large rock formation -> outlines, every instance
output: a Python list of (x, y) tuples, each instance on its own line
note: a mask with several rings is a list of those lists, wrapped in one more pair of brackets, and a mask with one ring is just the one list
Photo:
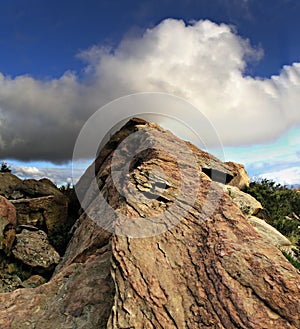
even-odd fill
[[(279, 250), (259, 235), (229, 195), (208, 176), (221, 180), (225, 177), (228, 184), (233, 176), (226, 164), (180, 140), (169, 132), (141, 120), (133, 119), (112, 137), (100, 153), (94, 165), (89, 168), (79, 183), (78, 192), (86, 211), (75, 224), (73, 237), (64, 256), (50, 281), (34, 289), (22, 288), (8, 294), (0, 294), (0, 328), (29, 328), (41, 329), (54, 328), (108, 328), (115, 329), (170, 328), (260, 329), (278, 328), (295, 329), (300, 328), (300, 275)], [(139, 150), (144, 145), (153, 145), (131, 157), (133, 149)], [(120, 155), (130, 160), (128, 164), (114, 154), (117, 147)], [(121, 143), (135, 133), (132, 143)], [(127, 175), (121, 175), (125, 167)], [(99, 184), (99, 191), (94, 183)]]

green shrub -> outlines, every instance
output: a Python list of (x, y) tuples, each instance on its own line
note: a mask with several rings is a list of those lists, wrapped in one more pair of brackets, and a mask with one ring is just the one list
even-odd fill
[(296, 269), (300, 270), (300, 263), (295, 260), (288, 252), (284, 251), (282, 251), (283, 254)]
[(300, 245), (300, 228), (299, 230), (300, 223), (299, 219), (300, 215), (300, 193), (267, 179), (263, 179), (263, 180), (251, 183), (249, 187), (247, 187), (245, 191), (261, 202), (267, 216), (266, 221), (284, 235), (290, 239), (293, 244)]
[(6, 162), (2, 162), (0, 169), (0, 172), (5, 173), (11, 173), (11, 170), (9, 166), (8, 166)]

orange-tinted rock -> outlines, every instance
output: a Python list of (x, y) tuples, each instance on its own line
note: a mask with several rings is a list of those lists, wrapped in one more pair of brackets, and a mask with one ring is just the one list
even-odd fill
[(37, 197), (35, 198), (20, 199), (12, 201), (17, 211), (17, 219), (18, 225), (31, 225), (41, 229), (46, 229), (49, 236), (55, 228), (66, 223), (68, 214), (68, 202), (65, 196), (50, 195), (50, 196)]
[(233, 178), (228, 184), (232, 186), (238, 187), (240, 189), (244, 189), (244, 188), (249, 186), (250, 182), (250, 179), (248, 175), (244, 166), (244, 165), (233, 162), (227, 162), (225, 163), (229, 169), (233, 174)]
[[(217, 329), (272, 329), (277, 328), (300, 329), (300, 276), (296, 269), (288, 262), (278, 249), (267, 242), (257, 233), (231, 198), (202, 171), (200, 158), (195, 167), (190, 160), (188, 151), (177, 137), (153, 124), (149, 124), (141, 120), (132, 120), (112, 138), (100, 153), (94, 168), (90, 167), (78, 185), (81, 195), (85, 195), (85, 204), (88, 215), (83, 214), (74, 227), (74, 235), (62, 260), (50, 282), (33, 289), (20, 289), (8, 294), (0, 294), (0, 327), (13, 329), (30, 328), (40, 329), (55, 328), (98, 328), (119, 329), (123, 328), (180, 329), (212, 328)], [(116, 167), (112, 170), (113, 153), (118, 145), (122, 155), (129, 154), (131, 149), (149, 143), (157, 143), (164, 146), (160, 149), (148, 148), (131, 159), (128, 173), (116, 188), (116, 179), (126, 164), (118, 158), (114, 159)], [(131, 145), (124, 146), (119, 143), (134, 132), (141, 132)], [(95, 187), (90, 184), (94, 178), (94, 169), (104, 199), (98, 198)], [(119, 235), (112, 235), (97, 224), (116, 231)], [(182, 195), (179, 190), (186, 184), (191, 187)], [(149, 237), (132, 238), (138, 232)], [(202, 153), (189, 146), (196, 155)], [(181, 168), (178, 164), (178, 159), (182, 159)], [(186, 202), (191, 195), (191, 203)]]
[(47, 283), (46, 282), (45, 278), (39, 275), (33, 275), (26, 280), (22, 282), (22, 287), (27, 288), (32, 288), (37, 287), (45, 283)]
[(0, 197), (0, 250), (2, 250), (7, 254), (9, 254), (15, 238), (16, 222), (17, 224), (16, 217), (16, 210), (14, 206), (8, 200), (1, 196)]

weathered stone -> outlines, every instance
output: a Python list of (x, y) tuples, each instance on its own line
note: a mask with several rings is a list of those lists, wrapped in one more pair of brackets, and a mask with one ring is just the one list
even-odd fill
[(0, 329), (22, 329), (26, 328), (33, 329), (63, 329), (84, 328), (88, 329), (99, 328), (106, 328), (106, 323), (112, 306), (114, 286), (110, 273), (110, 265), (111, 253), (110, 245), (107, 240), (107, 245), (97, 250), (91, 255), (82, 260), (82, 262), (74, 263), (65, 267), (47, 283), (32, 289), (25, 288), (16, 290), (9, 294), (0, 294)]
[(14, 206), (5, 198), (1, 196), (0, 197), (0, 250), (2, 250), (8, 255), (10, 252), (12, 246), (15, 239), (16, 221), (16, 211)]
[(250, 195), (246, 193), (241, 191), (239, 188), (232, 186), (220, 184), (220, 185), (226, 193), (230, 196), (240, 209), (246, 217), (247, 217), (258, 214), (263, 208), (260, 202)]
[(245, 168), (244, 165), (235, 163), (236, 162), (225, 162), (225, 163), (229, 169), (233, 174), (233, 178), (228, 184), (232, 186), (234, 186), (240, 189), (244, 189), (244, 188), (249, 186), (250, 184), (250, 178), (247, 173)]
[(17, 211), (17, 219), (18, 225), (29, 225), (36, 226), (37, 228), (46, 230), (49, 235), (53, 232), (54, 229), (66, 223), (68, 215), (68, 204), (67, 199), (63, 196), (62, 198), (58, 196), (51, 195), (49, 196), (39, 197), (27, 199), (20, 199), (12, 201)]
[[(119, 223), (116, 218), (115, 226), (119, 234), (112, 237), (113, 269), (112, 275), (116, 286), (114, 301), (107, 328), (203, 328), (207, 327), (222, 328), (298, 328), (300, 324), (300, 307), (298, 301), (300, 294), (300, 278), (298, 273), (287, 261), (278, 249), (262, 238), (248, 222), (231, 198), (205, 176), (201, 175), (198, 194), (192, 208), (187, 208), (185, 204), (179, 202), (179, 207), (169, 208), (176, 197), (176, 180), (180, 179), (176, 163), (176, 148), (180, 152), (175, 136), (171, 137), (154, 134), (165, 146), (166, 153), (170, 152), (175, 155), (172, 160), (160, 150), (144, 152), (138, 166), (133, 165), (128, 178), (133, 184), (129, 195), (134, 198), (128, 201), (122, 195), (128, 195), (128, 185), (122, 185), (117, 192), (110, 175), (110, 157), (106, 152), (105, 159), (97, 170), (97, 181), (101, 183), (101, 191), (114, 211), (128, 216)], [(159, 213), (164, 213), (167, 219), (179, 218), (178, 224), (162, 234), (148, 238), (138, 239), (121, 236), (127, 220), (131, 226), (144, 227), (151, 216), (155, 216)], [(163, 168), (165, 189), (159, 194), (163, 201), (153, 200), (153, 181), (142, 179), (149, 176), (156, 166)], [(94, 202), (89, 202), (89, 215), (94, 218), (97, 211), (99, 218), (106, 217), (96, 198)], [(146, 135), (140, 142), (146, 144), (147, 137), (151, 138), (151, 128), (156, 129), (154, 125), (133, 122), (137, 130), (144, 129)], [(138, 198), (133, 201), (136, 194), (144, 192), (145, 188), (150, 193), (148, 201), (141, 205)], [(87, 191), (88, 197), (94, 194), (93, 189)], [(122, 162), (115, 164), (118, 169)], [(79, 255), (84, 253), (78, 250)]]
[(0, 173), (0, 195), (3, 196), (8, 199), (13, 199), (16, 197), (21, 196), (19, 197), (24, 197), (24, 195), (22, 191), (25, 187), (22, 180), (20, 179), (16, 176), (10, 173)]
[(283, 235), (273, 227), (267, 223), (263, 220), (254, 216), (251, 216), (248, 220), (254, 227), (260, 235), (270, 243), (275, 246), (281, 248), (281, 247), (292, 246), (292, 243)]
[[(297, 271), (285, 258), (281, 252), (258, 234), (231, 198), (203, 172), (199, 163), (195, 172), (190, 172), (190, 161), (178, 138), (153, 124), (140, 120), (131, 120), (122, 130), (115, 135), (101, 151), (94, 167), (89, 168), (86, 175), (79, 183), (79, 193), (86, 196), (85, 205), (86, 213), (76, 223), (74, 235), (62, 260), (50, 282), (33, 289), (19, 289), (9, 294), (0, 294), (0, 327), (4, 329), (97, 328), (117, 329), (134, 328), (161, 329), (165, 328), (266, 329), (276, 328), (295, 329), (300, 328), (300, 277)], [(145, 134), (138, 137), (130, 147), (134, 148), (147, 142), (156, 141), (165, 146), (160, 149), (148, 149), (131, 161), (127, 177), (128, 181), (117, 188), (112, 177), (111, 157), (118, 145), (124, 155), (130, 151), (119, 142), (138, 130)], [(147, 229), (148, 238), (134, 238), (125, 235), (127, 228), (134, 228), (138, 231)], [(95, 176), (95, 167), (97, 181), (105, 199), (99, 203), (95, 189), (91, 183)], [(176, 162), (183, 155), (182, 171), (188, 171), (187, 182), (183, 182)], [(193, 194), (193, 182), (198, 176), (199, 182), (193, 202), (187, 203), (185, 197)], [(183, 196), (179, 190), (184, 183), (191, 187)], [(126, 165), (116, 158), (115, 169), (122, 168)], [(119, 234), (113, 235), (96, 224), (100, 224)], [(155, 228), (167, 227), (160, 235), (151, 226)], [(159, 221), (162, 214), (164, 222)]]
[(53, 183), (49, 183), (49, 180), (42, 180), (38, 181), (33, 179), (22, 180), (16, 176), (10, 173), (0, 173), (0, 194), (8, 199), (33, 198), (52, 195), (65, 199), (66, 198), (60, 191)]
[(21, 286), (25, 288), (34, 288), (39, 286), (45, 283), (46, 283), (46, 279), (43, 277), (39, 275), (32, 275), (31, 277), (26, 280), (22, 282)]
[(53, 268), (54, 265), (58, 264), (60, 257), (53, 247), (49, 244), (47, 236), (45, 232), (41, 231), (29, 231), (24, 229), (21, 233), (16, 235), (16, 243), (12, 251), (12, 252), (16, 259), (20, 260), (23, 263), (33, 268), (40, 268), (46, 270), (54, 269)]
[(16, 275), (11, 275), (4, 273), (0, 273), (0, 293), (10, 292), (16, 289), (21, 287), (22, 283), (21, 279)]

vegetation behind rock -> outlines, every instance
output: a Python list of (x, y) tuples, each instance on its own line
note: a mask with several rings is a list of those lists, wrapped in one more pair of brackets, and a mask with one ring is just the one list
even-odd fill
[(266, 221), (291, 240), (291, 242), (299, 246), (300, 246), (300, 193), (267, 179), (263, 179), (263, 180), (251, 183), (249, 187), (247, 187), (245, 191), (260, 201), (266, 213)]

